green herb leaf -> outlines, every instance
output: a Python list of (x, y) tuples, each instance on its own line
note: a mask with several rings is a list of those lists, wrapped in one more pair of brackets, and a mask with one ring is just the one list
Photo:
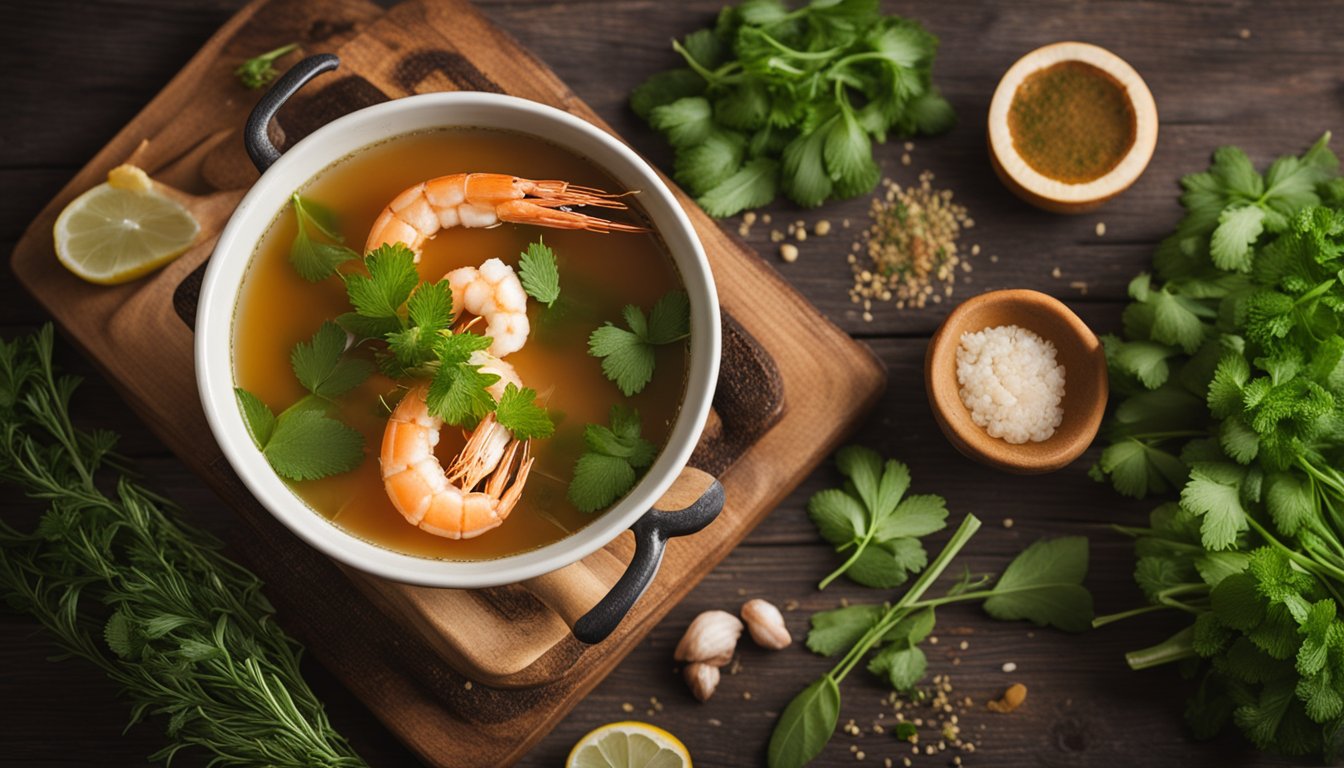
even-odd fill
[(512, 434), (515, 439), (522, 440), (551, 437), (554, 433), (555, 426), (546, 409), (535, 404), (536, 392), (530, 388), (519, 389), (515, 384), (509, 382), (498, 402), (495, 411), (496, 420)]
[(701, 95), (705, 92), (706, 81), (692, 69), (682, 68), (661, 72), (652, 76), (632, 92), (630, 99), (631, 108), (639, 117), (648, 120), (654, 108), (672, 103), (682, 98)]
[(1093, 614), (1091, 596), (1081, 584), (1086, 574), (1088, 559), (1087, 539), (1080, 537), (1062, 537), (1058, 539), (1037, 541), (1017, 556), (1009, 565), (993, 588), (991, 596), (984, 603), (985, 611), (997, 619), (1027, 619), (1039, 625), (1050, 625), (1068, 631), (1078, 632), (1090, 627)]
[(712, 119), (712, 110), (709, 101), (699, 96), (690, 96), (652, 109), (649, 114), (649, 124), (654, 128), (664, 133), (673, 146), (679, 148), (687, 148), (705, 141), (714, 129)]
[(810, 618), (811, 627), (806, 640), (807, 647), (815, 653), (824, 656), (832, 656), (851, 646), (876, 625), (885, 613), (885, 607), (877, 605), (854, 605), (815, 613)]
[(835, 681), (828, 674), (808, 686), (791, 701), (782, 714), (772, 734), (768, 749), (768, 763), (771, 768), (801, 768), (820, 753), (834, 732), (840, 709), (840, 693)]
[(768, 157), (755, 157), (742, 165), (739, 169), (698, 196), (696, 201), (711, 217), (722, 218), (734, 215), (741, 211), (765, 205), (776, 197), (779, 181), (779, 166), (777, 161)]
[(243, 86), (252, 90), (258, 90), (270, 84), (279, 74), (274, 67), (274, 61), (299, 48), (298, 43), (290, 43), (244, 61), (234, 70), (234, 74)]
[(876, 675), (886, 678), (895, 691), (909, 691), (923, 678), (927, 668), (927, 659), (921, 649), (909, 642), (899, 642), (889, 645), (873, 657), (868, 666), (869, 671)]
[[(341, 238), (335, 227), (334, 216), (313, 201), (301, 197), (296, 193), (291, 196), (291, 203), (296, 216), (297, 232), (290, 251), (290, 262), (304, 279), (315, 282), (335, 274), (339, 266), (349, 260), (358, 258), (358, 254), (340, 243)], [(316, 235), (336, 242), (323, 242), (313, 239)]]
[(735, 131), (716, 129), (697, 145), (685, 149), (677, 153), (674, 168), (674, 178), (694, 196), (703, 195), (731, 177), (742, 165), (746, 143), (745, 136)]
[(568, 492), (568, 498), (581, 512), (595, 512), (606, 508), (633, 488), (641, 470), (650, 465), (655, 457), (657, 450), (653, 444), (641, 438), (640, 418), (637, 410), (617, 404), (612, 407), (609, 417), (610, 428), (594, 424), (586, 425), (584, 435), (586, 451), (578, 460)]
[(560, 286), (557, 261), (553, 250), (545, 245), (543, 240), (539, 239), (536, 243), (530, 243), (525, 251), (521, 254), (519, 266), (519, 277), (524, 290), (534, 299), (551, 307), (560, 295)]
[(311, 480), (350, 471), (363, 461), (363, 437), (358, 431), (315, 410), (301, 410), (285, 414), (277, 421), (274, 431), (262, 452), (277, 473), (291, 480)]
[(496, 402), (488, 389), (500, 379), (497, 374), (482, 372), (480, 363), (474, 362), (474, 353), (487, 349), (493, 340), (471, 333), (461, 333), (438, 337), (434, 343), (434, 351), (439, 361), (439, 366), (430, 385), (426, 398), (429, 412), (450, 424), (473, 427), (486, 415), (495, 410)]
[(1257, 206), (1249, 205), (1244, 207), (1226, 210), (1220, 215), (1218, 224), (1213, 233), (1210, 246), (1210, 251), (1214, 264), (1224, 270), (1243, 272), (1249, 271), (1251, 263), (1251, 247), (1263, 230), (1264, 210)]
[(344, 394), (360, 384), (373, 372), (373, 366), (368, 361), (346, 357), (347, 333), (334, 323), (325, 321), (309, 342), (301, 342), (294, 347), (291, 356), (291, 364), (295, 375), (303, 386), (313, 394), (323, 398), (332, 398)]
[(234, 391), (248, 431), (255, 445), (260, 449), (269, 441), (274, 430), (276, 419), (274, 414), (266, 404), (256, 395), (240, 387), (235, 387)]
[(664, 295), (654, 306), (648, 319), (640, 308), (631, 305), (625, 308), (624, 315), (629, 331), (608, 323), (592, 332), (589, 339), (589, 354), (602, 359), (602, 368), (606, 377), (616, 383), (627, 397), (641, 392), (652, 378), (655, 366), (655, 347), (681, 341), (689, 336), (689, 298), (685, 291), (676, 290)]
[(368, 272), (368, 276), (355, 273), (347, 274), (344, 278), (350, 301), (359, 315), (374, 318), (398, 317), (401, 306), (406, 303), (419, 281), (414, 254), (404, 243), (382, 245), (364, 257), (364, 263)]
[(902, 499), (911, 481), (906, 465), (893, 461), (884, 462), (874, 451), (857, 446), (848, 446), (836, 454), (836, 465), (848, 478), (850, 488), (819, 491), (809, 502), (809, 515), (825, 539), (834, 545), (838, 552), (849, 552), (847, 560), (821, 582), (821, 589), (843, 573), (859, 583), (886, 589), (903, 583), (911, 572), (918, 572), (927, 563), (927, 555), (916, 539), (945, 527), (947, 511), (942, 497), (927, 495)]

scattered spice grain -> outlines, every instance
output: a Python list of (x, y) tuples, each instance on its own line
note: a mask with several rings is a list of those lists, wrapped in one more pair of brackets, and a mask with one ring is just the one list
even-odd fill
[(1095, 232), (1096, 236), (1100, 237), (1105, 235), (1106, 231), (1106, 223), (1098, 221), (1095, 227)]
[(830, 221), (824, 219), (815, 223), (813, 230), (817, 236), (825, 236), (829, 234), (832, 228)]
[(932, 173), (924, 171), (915, 186), (903, 187), (889, 178), (883, 180), (880, 193), (870, 204), (871, 221), (852, 267), (854, 279), (850, 294), (855, 301), (864, 300), (894, 301), (898, 309), (921, 308), (931, 302), (939, 304), (955, 282), (957, 268), (964, 260), (958, 248), (958, 239), (969, 217), (964, 206), (954, 203), (951, 190), (934, 190)]
[(1005, 673), (1011, 673), (1017, 670), (1017, 666), (1015, 662), (1007, 662), (1002, 665), (1002, 671)]
[(1003, 518), (1002, 524), (1004, 528), (1012, 528), (1014, 524), (1013, 518)]
[(792, 263), (797, 261), (799, 254), (799, 250), (796, 245), (789, 243), (785, 243), (779, 247), (780, 258), (787, 263)]
[(1013, 712), (1024, 702), (1027, 695), (1027, 687), (1020, 683), (1015, 683), (1006, 689), (1003, 695), (1000, 699), (987, 702), (987, 708), (994, 712), (1004, 714)]

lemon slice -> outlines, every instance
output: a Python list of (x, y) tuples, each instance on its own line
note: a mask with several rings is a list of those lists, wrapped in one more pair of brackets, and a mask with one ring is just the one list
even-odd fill
[(109, 173), (109, 180), (80, 195), (63, 209), (54, 226), (55, 249), (59, 261), (74, 274), (90, 282), (107, 285), (123, 283), (142, 276), (169, 263), (189, 248), (199, 232), (199, 224), (182, 205), (154, 191), (147, 175), (135, 166), (120, 166)]
[(643, 722), (625, 721), (602, 726), (588, 733), (573, 748), (566, 762), (566, 768), (691, 768), (692, 764), (688, 750), (675, 736), (660, 728)]

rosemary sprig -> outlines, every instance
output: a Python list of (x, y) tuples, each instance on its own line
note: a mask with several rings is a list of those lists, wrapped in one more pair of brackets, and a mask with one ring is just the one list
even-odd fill
[(208, 533), (174, 520), (177, 511), (169, 502), (127, 478), (109, 458), (118, 436), (106, 431), (86, 432), (73, 427), (68, 404), (80, 381), (53, 369), (53, 332), (49, 325), (31, 336), (0, 343), (0, 478), (49, 505), (35, 530), (25, 534), (0, 521), (0, 589), (11, 604), (30, 614), (51, 632), (68, 655), (85, 659), (104, 671), (131, 702), (131, 724), (153, 715), (165, 717), (169, 743), (150, 758), (167, 761), (184, 748), (195, 746), (209, 753), (211, 766), (320, 766), (350, 768), (365, 765), (329, 723), (321, 704), (299, 674), (300, 647), (276, 625), (257, 576), (220, 554), (220, 544)]

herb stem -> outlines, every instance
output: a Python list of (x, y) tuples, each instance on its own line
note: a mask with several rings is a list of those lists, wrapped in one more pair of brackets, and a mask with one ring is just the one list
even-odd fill
[(1193, 626), (1189, 626), (1159, 644), (1127, 653), (1126, 660), (1131, 669), (1136, 670), (1146, 669), (1185, 659), (1197, 657), (1193, 645)]

